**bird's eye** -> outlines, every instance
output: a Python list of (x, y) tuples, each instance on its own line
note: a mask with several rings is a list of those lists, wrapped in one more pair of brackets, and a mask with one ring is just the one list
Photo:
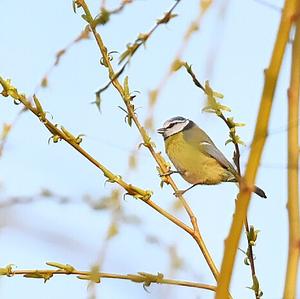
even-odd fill
[(175, 124), (176, 123), (171, 123), (168, 127), (168, 129), (172, 128)]

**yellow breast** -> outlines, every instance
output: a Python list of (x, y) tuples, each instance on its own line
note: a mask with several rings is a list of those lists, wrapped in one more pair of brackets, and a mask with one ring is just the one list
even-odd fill
[(208, 156), (201, 153), (199, 148), (186, 142), (183, 137), (183, 133), (180, 132), (169, 137), (165, 140), (166, 152), (172, 162), (177, 170), (181, 172), (182, 177), (188, 182), (192, 184), (217, 184), (228, 179), (229, 174), (227, 170), (222, 167), (214, 158)]

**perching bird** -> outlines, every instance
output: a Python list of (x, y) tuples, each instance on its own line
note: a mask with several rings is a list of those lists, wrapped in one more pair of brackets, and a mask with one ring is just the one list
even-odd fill
[[(208, 135), (192, 121), (181, 116), (177, 116), (170, 119), (165, 122), (162, 128), (158, 129), (157, 132), (163, 136), (165, 144), (166, 153), (174, 165), (178, 172), (185, 180), (193, 185), (187, 189), (181, 192), (181, 194), (195, 186), (200, 184), (209, 185), (214, 185), (223, 182), (237, 182), (239, 179), (239, 174), (235, 168), (215, 145)], [(266, 196), (263, 190), (255, 186), (254, 192), (261, 197), (266, 198)]]

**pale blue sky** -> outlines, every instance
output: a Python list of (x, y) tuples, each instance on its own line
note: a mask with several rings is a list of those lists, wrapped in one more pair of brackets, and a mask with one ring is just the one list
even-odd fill
[[(37, 194), (43, 187), (72, 198), (76, 203), (63, 205), (44, 201), (1, 210), (1, 266), (12, 263), (21, 268), (44, 268), (44, 262), (53, 260), (71, 264), (80, 269), (88, 269), (97, 258), (110, 219), (107, 213), (92, 210), (79, 201), (85, 193), (97, 198), (109, 193), (112, 186), (104, 184), (105, 178), (80, 155), (64, 143), (47, 145), (49, 134), (31, 114), (26, 113), (19, 120), (10, 135), (0, 165), (1, 201), (15, 195), (19, 196)], [(113, 88), (103, 94), (102, 115), (90, 102), (94, 100), (94, 92), (107, 82), (107, 72), (99, 63), (100, 55), (93, 38), (71, 48), (49, 78), (49, 88), (39, 91), (38, 96), (45, 109), (53, 114), (55, 122), (63, 125), (75, 134), (83, 133), (87, 135), (82, 146), (107, 167), (137, 185), (154, 191), (153, 199), (169, 210), (175, 200), (169, 187), (160, 190), (154, 162), (145, 149), (141, 147), (139, 169), (126, 177), (127, 157), (139, 139), (136, 129), (124, 125), (124, 113), (117, 107), (123, 103)], [(219, 18), (219, 11), (224, 1), (218, 0), (206, 15), (199, 30), (193, 37), (183, 58), (190, 63), (201, 81), (209, 80), (213, 88), (225, 95), (224, 104), (231, 107), (236, 120), (244, 122), (248, 125), (238, 131), (247, 144), (251, 143), (263, 82), (263, 69), (267, 67), (275, 38), (280, 15), (277, 11), (251, 0), (229, 0), (224, 19)], [(76, 37), (85, 24), (80, 17), (81, 12), (73, 14), (71, 1), (24, 1), (0, 0), (1, 16), (0, 76), (11, 78), (20, 91), (30, 95), (54, 60), (55, 53)], [(286, 93), (289, 78), (290, 46), (288, 46), (276, 94), (268, 138), (257, 182), (268, 195), (267, 201), (253, 196), (249, 217), (249, 222), (261, 231), (255, 249), (257, 273), (266, 299), (281, 298), (284, 282), (287, 247), (286, 129), (287, 100)], [(161, 272), (168, 276), (169, 258), (163, 248), (145, 242), (145, 234), (156, 235), (167, 244), (176, 244), (179, 255), (185, 257), (189, 269), (174, 273), (175, 278), (195, 280), (213, 284), (214, 280), (196, 246), (190, 237), (142, 203), (129, 197), (121, 203), (125, 211), (144, 219), (140, 227), (125, 225), (121, 228), (118, 237), (112, 240), (102, 271), (120, 273)], [(182, 36), (190, 22), (198, 13), (198, 1), (182, 1), (175, 10), (179, 16), (166, 25), (161, 26), (148, 41), (145, 49), (141, 48), (132, 60), (125, 73), (129, 76), (130, 89), (140, 91), (135, 100), (138, 115), (142, 121), (147, 113), (148, 93), (160, 82), (182, 41)], [(224, 145), (228, 130), (216, 116), (200, 113), (205, 99), (182, 69), (172, 77), (163, 91), (155, 108), (155, 126), (159, 128), (167, 118), (178, 115), (189, 117), (205, 129), (222, 151), (231, 158), (233, 147)], [(187, 193), (186, 198), (196, 213), (203, 236), (218, 268), (222, 260), (223, 244), (231, 222), (237, 188), (230, 183), (217, 186), (200, 186)], [(113, 16), (107, 26), (98, 28), (108, 48), (122, 53), (129, 42), (133, 42), (139, 33), (148, 31), (158, 19), (174, 2), (137, 0), (119, 15)], [(57, 277), (44, 284), (40, 281), (14, 277), (0, 279), (0, 298), (43, 298), (87, 298), (86, 283), (71, 277)], [(147, 294), (140, 285), (116, 280), (104, 280), (97, 288), (98, 298), (123, 298), (213, 298), (207, 291), (153, 285)], [(245, 287), (251, 285), (249, 268), (243, 264), (243, 255), (238, 253), (232, 287), (233, 298), (253, 298), (253, 294)], [(0, 124), (11, 121), (20, 109), (9, 100), (1, 98)], [(162, 138), (152, 131), (151, 135), (157, 146), (157, 150), (164, 151)], [(87, 1), (91, 6), (95, 15), (100, 1)], [(244, 168), (248, 152), (248, 148), (242, 150), (242, 164)], [(174, 177), (179, 186), (183, 188), (188, 185), (178, 177)], [(269, 1), (281, 8), (283, 1)], [(188, 222), (185, 212), (181, 212), (179, 217)], [(246, 249), (244, 235), (240, 247)], [(119, 1), (106, 1), (115, 7)], [(212, 58), (214, 64), (207, 62)]]

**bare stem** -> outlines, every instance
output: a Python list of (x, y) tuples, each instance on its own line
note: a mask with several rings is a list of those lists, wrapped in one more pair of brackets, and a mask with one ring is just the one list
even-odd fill
[(298, 138), (299, 134), (298, 128), (299, 116), (300, 76), (300, 4), (298, 0), (296, 20), (296, 30), (293, 44), (292, 55), (292, 61), (290, 87), (288, 93), (288, 124), (289, 128), (288, 133), (288, 201), (287, 205), (289, 218), (289, 246), (284, 295), (284, 299), (292, 298), (296, 298), (298, 268), (299, 266), (300, 234), (299, 205), (299, 175), (298, 171), (299, 159), (299, 142)]

